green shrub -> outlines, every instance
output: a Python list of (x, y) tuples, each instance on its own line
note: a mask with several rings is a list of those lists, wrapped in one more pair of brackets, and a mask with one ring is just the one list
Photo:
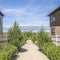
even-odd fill
[(3, 46), (4, 45), (0, 44), (0, 50), (2, 50)]
[(58, 47), (52, 43), (45, 43), (41, 48), (42, 52), (47, 55), (50, 59), (51, 60), (60, 60), (60, 49), (58, 49)]
[(44, 29), (40, 29), (42, 30), (36, 34), (38, 35), (33, 35), (33, 42), (38, 45), (41, 51), (46, 55), (47, 55), (47, 57), (51, 60), (60, 60), (60, 46), (57, 47), (57, 46), (53, 44), (50, 36), (45, 32), (44, 33)]
[(37, 34), (38, 33), (32, 33), (32, 38), (33, 44), (34, 42), (37, 46), (38, 45)]
[(28, 41), (28, 39), (32, 39), (32, 31), (27, 31), (29, 32), (24, 32), (24, 34), (27, 39)]
[(51, 42), (52, 42), (50, 36), (45, 32), (44, 31), (42, 28), (40, 32), (38, 32), (37, 41), (38, 39), (38, 46), (40, 47), (46, 43)]
[(17, 50), (17, 47), (13, 45), (12, 45), (8, 44), (10, 45), (4, 46), (4, 49), (3, 47), (1, 51), (0, 49), (0, 60), (12, 60), (12, 57), (16, 54)]
[(23, 41), (23, 35), (21, 30), (20, 29), (20, 28), (16, 22), (15, 22), (13, 26), (13, 27), (10, 28), (8, 32), (8, 36), (9, 40), (8, 41), (9, 43), (14, 45), (18, 47), (16, 48), (20, 48), (20, 43), (22, 39)]
[(26, 40), (26, 38), (20, 29), (20, 28), (16, 22), (15, 22), (13, 26), (13, 27), (10, 28), (8, 32), (8, 45), (2, 46), (4, 45), (0, 45), (0, 60), (13, 60), (13, 57), (16, 53), (18, 49), (19, 51), (19, 47), (20, 49), (22, 45), (25, 44)]
[(52, 43), (45, 43), (44, 45), (40, 47), (43, 53), (44, 52), (47, 56), (48, 54), (48, 52), (50, 48), (55, 47), (57, 47)]

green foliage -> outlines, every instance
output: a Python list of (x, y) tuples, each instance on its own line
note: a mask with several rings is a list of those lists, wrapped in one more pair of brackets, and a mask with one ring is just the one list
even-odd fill
[(8, 45), (5, 46), (1, 45), (0, 46), (0, 60), (13, 60), (13, 57), (16, 53), (22, 46), (23, 45), (25, 44), (26, 40), (26, 36), (25, 36), (23, 32), (22, 34), (22, 30), (21, 32), (20, 28), (16, 22), (15, 22), (13, 26), (13, 27), (10, 28), (8, 32)]
[(51, 42), (52, 42), (50, 36), (45, 32), (44, 31), (42, 28), (39, 33), (38, 31), (37, 39), (38, 41), (38, 46), (40, 46), (40, 47), (46, 43)]
[(17, 47), (18, 49), (21, 48), (22, 45), (24, 45), (27, 39), (32, 39), (33, 42), (37, 45), (38, 45), (42, 52), (47, 55), (50, 59), (51, 60), (60, 60), (60, 46), (58, 47), (52, 43), (50, 36), (45, 32), (44, 33), (44, 29), (41, 29), (40, 32), (36, 33), (31, 32), (33, 31), (25, 32), (21, 32), (20, 28), (16, 22), (15, 22), (13, 26), (13, 27), (10, 28), (8, 34), (9, 42), (8, 40), (9, 44), (6, 46), (4, 46), (0, 45), (0, 60), (14, 60), (12, 58), (15, 54), (17, 51)]
[(42, 52), (46, 54), (50, 59), (51, 60), (60, 60), (60, 49), (58, 49), (58, 47), (52, 43), (45, 43), (44, 46), (41, 47)]
[(13, 27), (10, 28), (8, 32), (9, 43), (14, 45), (18, 47), (19, 49), (20, 47), (20, 43), (22, 39), (23, 41), (23, 35), (20, 29), (20, 28), (16, 22), (15, 22), (13, 26)]
[(28, 39), (32, 39), (32, 31), (27, 31), (29, 32), (24, 32), (25, 37)]
[(13, 45), (9, 45), (11, 44), (8, 45), (3, 47), (0, 51), (0, 60), (13, 60), (12, 57), (16, 54), (17, 50), (17, 47)]
[(4, 45), (0, 44), (0, 50), (2, 50), (3, 46)]
[(38, 42), (37, 37), (37, 33), (32, 33), (32, 40), (34, 44), (35, 42), (36, 46)]
[(44, 29), (41, 29), (40, 32), (36, 33), (38, 34), (33, 35), (33, 42), (38, 45), (41, 51), (46, 55), (47, 55), (50, 60), (60, 60), (60, 46), (58, 47), (52, 43), (50, 36), (45, 32), (44, 33)]

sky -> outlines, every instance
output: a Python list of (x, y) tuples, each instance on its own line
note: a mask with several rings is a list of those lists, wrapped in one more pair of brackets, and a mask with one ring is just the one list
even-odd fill
[(60, 0), (0, 0), (0, 11), (4, 14), (3, 21), (3, 31), (6, 31), (6, 29), (12, 26), (14, 22), (14, 21), (18, 21), (16, 22), (20, 25), (18, 26), (43, 26), (41, 25), (45, 26), (49, 26), (49, 18), (50, 17), (46, 16), (58, 7), (60, 6)]

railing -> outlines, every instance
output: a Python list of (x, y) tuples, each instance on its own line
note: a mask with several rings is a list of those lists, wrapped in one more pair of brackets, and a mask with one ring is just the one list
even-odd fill
[(8, 43), (8, 39), (7, 36), (0, 36), (0, 44), (7, 44)]
[(51, 36), (52, 40), (52, 42), (58, 46), (59, 44), (60, 46), (60, 35), (53, 35), (55, 36)]

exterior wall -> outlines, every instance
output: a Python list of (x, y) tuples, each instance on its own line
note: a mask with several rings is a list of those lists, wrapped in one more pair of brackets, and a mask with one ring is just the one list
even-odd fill
[(55, 16), (55, 22), (51, 22), (51, 16), (50, 14), (50, 27), (55, 26), (60, 26), (60, 10), (56, 11), (56, 12), (52, 14), (53, 15)]
[(4, 34), (3, 33), (2, 30), (2, 26), (0, 24), (0, 35)]
[(55, 29), (55, 33), (56, 35), (60, 35), (60, 26), (56, 26)]
[(0, 44), (4, 44), (4, 45), (8, 44), (8, 36), (0, 36)]
[(0, 35), (4, 34), (3, 33), (3, 29), (2, 24), (3, 26), (2, 20), (2, 16), (0, 14)]
[(55, 35), (60, 35), (60, 26), (53, 26), (55, 27), (50, 27), (50, 33), (52, 36), (51, 32), (51, 28), (55, 28)]
[[(52, 28), (55, 28), (55, 26), (51, 27), (50, 28), (50, 35), (53, 36), (52, 32)], [(55, 35), (55, 34), (54, 33), (54, 35)]]

